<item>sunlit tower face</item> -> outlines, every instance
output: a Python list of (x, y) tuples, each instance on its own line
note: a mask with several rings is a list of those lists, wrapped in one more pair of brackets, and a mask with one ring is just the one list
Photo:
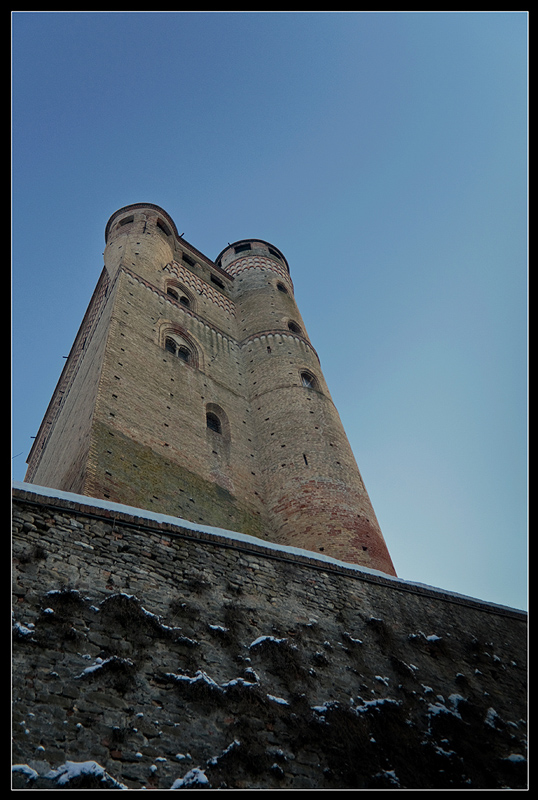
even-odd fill
[(117, 502), (252, 535), (395, 574), (381, 531), (296, 302), (288, 263), (279, 249), (262, 240), (248, 239), (228, 245), (213, 262), (178, 235), (175, 224), (164, 210), (151, 204), (137, 204), (118, 210), (107, 223), (104, 268), (29, 458), (27, 481)]

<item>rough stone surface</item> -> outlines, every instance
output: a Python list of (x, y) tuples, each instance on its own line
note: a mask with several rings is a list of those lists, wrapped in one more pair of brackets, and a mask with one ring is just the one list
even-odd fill
[(526, 617), (524, 613), (299, 555), (186, 529), (178, 519), (174, 525), (92, 506), (92, 501), (46, 498), (30, 488), (14, 490), (13, 513), (14, 578), (13, 655), (14, 788), (165, 789), (517, 789), (526, 788)]

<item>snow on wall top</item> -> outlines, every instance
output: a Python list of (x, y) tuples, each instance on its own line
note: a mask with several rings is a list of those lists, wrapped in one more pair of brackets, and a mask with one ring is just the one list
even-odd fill
[(418, 591), (422, 590), (448, 598), (452, 598), (494, 609), (507, 610), (521, 614), (525, 612), (452, 592), (420, 583), (409, 581), (363, 566), (339, 560), (321, 553), (275, 543), (246, 534), (210, 526), (201, 525), (184, 519), (100, 499), (18, 481), (12, 481), (13, 490), (46, 498), (63, 501), (79, 506), (82, 513), (87, 509), (100, 509), (109, 513), (115, 513), (154, 523), (169, 525), (203, 534), (208, 537), (224, 538), (239, 545), (246, 544), (285, 555), (322, 563), (329, 567), (334, 566), (359, 573), (366, 578), (370, 577), (377, 581), (388, 582), (396, 588)]

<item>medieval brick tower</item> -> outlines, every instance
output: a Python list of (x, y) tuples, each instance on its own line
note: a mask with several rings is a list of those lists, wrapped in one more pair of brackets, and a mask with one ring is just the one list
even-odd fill
[(395, 575), (394, 568), (350, 447), (294, 299), (293, 286), (286, 258), (277, 248), (262, 240), (248, 239), (227, 246), (213, 262), (178, 235), (175, 224), (166, 211), (152, 204), (133, 204), (114, 213), (106, 226), (105, 265), (29, 456), (26, 482), (134, 506), (316, 552)]

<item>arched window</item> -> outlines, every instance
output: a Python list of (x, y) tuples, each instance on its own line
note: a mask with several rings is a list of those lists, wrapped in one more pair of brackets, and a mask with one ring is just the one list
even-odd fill
[(221, 422), (218, 416), (215, 413), (207, 411), (206, 416), (206, 420), (207, 428), (215, 432), (215, 433), (222, 434), (222, 429)]
[(179, 346), (177, 350), (177, 355), (179, 358), (187, 363), (190, 363), (192, 356), (191, 351), (185, 346)]
[(172, 338), (168, 337), (167, 337), (165, 341), (165, 350), (171, 353), (176, 354), (177, 348), (176, 342)]
[[(223, 470), (226, 471), (230, 464), (230, 459), (232, 448), (232, 442), (230, 432), (230, 424), (226, 413), (220, 405), (211, 402), (206, 404), (205, 410), (206, 432), (205, 436), (209, 459), (213, 469), (219, 473), (218, 481), (225, 480)], [(227, 484), (227, 479), (223, 485), (223, 486)]]
[(163, 339), (161, 339), (162, 345), (166, 352), (176, 357), (183, 362), (195, 367), (199, 367), (199, 353), (195, 343), (187, 333), (178, 328), (167, 325), (167, 329), (163, 331)]
[(196, 312), (195, 303), (195, 299), (193, 293), (190, 291), (178, 281), (173, 278), (165, 281), (165, 286), (164, 288), (167, 296), (179, 303), (186, 308), (190, 308)]
[(317, 381), (314, 375), (307, 371), (302, 371), (300, 376), (301, 378), (301, 385), (307, 388), (317, 389), (318, 385)]
[(212, 435), (217, 433), (221, 437), (220, 442), (220, 446), (229, 446), (231, 441), (230, 432), (230, 424), (226, 413), (222, 407), (216, 403), (208, 402), (205, 407), (206, 421), (206, 428), (211, 441), (217, 444)]
[(299, 334), (303, 333), (302, 332), (300, 326), (295, 322), (291, 320), (291, 321), (288, 322), (288, 328), (291, 332)]

